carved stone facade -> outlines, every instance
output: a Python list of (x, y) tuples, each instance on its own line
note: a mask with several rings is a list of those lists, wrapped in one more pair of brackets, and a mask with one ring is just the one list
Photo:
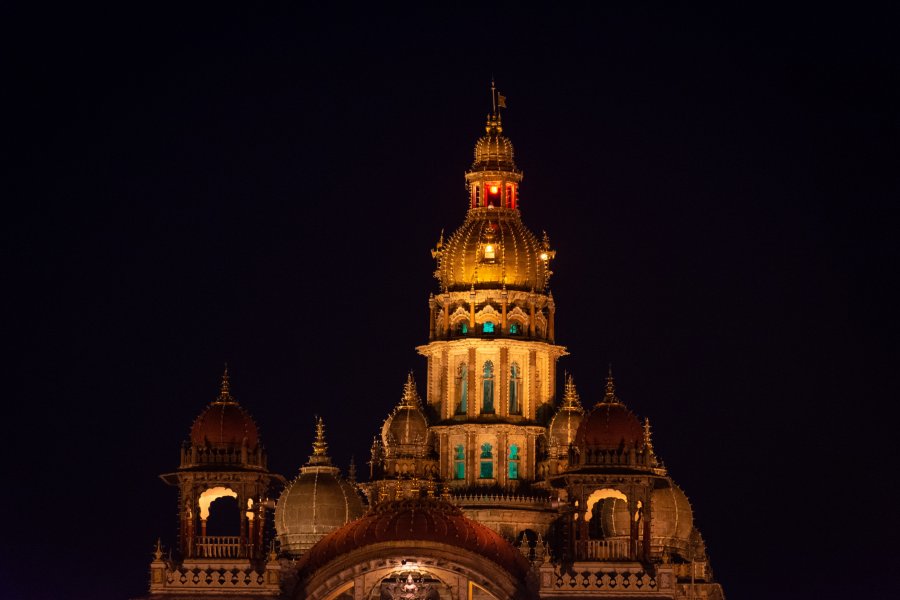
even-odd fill
[[(555, 342), (555, 302), (549, 288), (550, 263), (556, 257), (545, 234), (537, 238), (522, 222), (519, 189), (522, 178), (496, 106), (475, 149), (475, 162), (465, 176), (470, 207), (460, 228), (433, 249), (439, 289), (428, 298), (428, 342), (416, 349), (428, 361), (423, 400), (410, 373), (400, 400), (373, 439), (368, 482), (357, 483), (354, 469), (345, 480), (327, 456), (323, 422), (319, 421), (312, 457), (274, 503), (273, 483), (285, 480), (268, 472), (254, 424), (230, 396), (226, 374), (221, 395), (200, 417), (181, 456), (181, 468), (163, 479), (180, 488), (181, 531), (178, 544), (168, 558), (159, 544), (151, 568), (150, 598), (191, 598), (212, 595), (222, 598), (260, 597), (331, 600), (430, 600), (608, 598), (723, 599), (723, 590), (713, 579), (703, 539), (694, 527), (691, 504), (655, 455), (648, 420), (639, 420), (618, 397), (610, 371), (605, 395), (585, 412), (571, 376), (560, 386), (556, 362), (568, 352)], [(211, 502), (225, 496), (237, 499), (236, 536), (213, 541), (205, 528)], [(273, 508), (278, 536), (265, 541), (264, 524)]]

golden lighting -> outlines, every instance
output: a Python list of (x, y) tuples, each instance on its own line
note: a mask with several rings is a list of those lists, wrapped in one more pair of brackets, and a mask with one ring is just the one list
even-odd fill
[(493, 253), (494, 249), (492, 245), (488, 244), (485, 248), (485, 252), (488, 253)]
[(494, 185), (490, 187), (490, 191), (493, 195), (494, 194), (498, 193), (499, 188), (495, 185)]
[(237, 493), (229, 488), (218, 486), (206, 490), (200, 495), (198, 503), (200, 510), (200, 516), (202, 520), (206, 520), (209, 516), (210, 506), (214, 500), (224, 497), (232, 497), (237, 498)]
[(544, 261), (546, 261), (550, 258), (549, 257), (548, 253), (544, 252), (543, 251), (540, 255), (540, 259)]

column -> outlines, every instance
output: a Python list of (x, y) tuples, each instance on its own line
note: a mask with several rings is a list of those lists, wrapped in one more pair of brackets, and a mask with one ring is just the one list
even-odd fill
[(467, 370), (468, 380), (467, 417), (472, 418), (479, 414), (476, 406), (478, 395), (476, 388), (477, 384), (477, 378), (476, 374), (479, 367), (476, 362), (476, 349), (473, 347), (468, 350), (468, 372)]
[(537, 383), (537, 359), (535, 350), (529, 350), (528, 359), (528, 375), (529, 379), (528, 404), (523, 412), (528, 418), (532, 419), (536, 418), (536, 407), (540, 399), (540, 394)]
[(498, 412), (500, 416), (508, 416), (509, 412), (508, 392), (509, 372), (508, 348), (503, 346), (500, 350), (500, 356), (499, 375), (500, 379), (498, 389), (499, 393)]
[(470, 311), (469, 328), (470, 332), (474, 332), (476, 323), (475, 322), (475, 303), (476, 295), (473, 288), (469, 296), (470, 302)]
[(506, 290), (504, 284), (504, 288), (501, 294), (501, 305), (502, 309), (501, 318), (501, 330), (503, 333), (507, 333), (507, 318), (508, 298), (508, 294)]

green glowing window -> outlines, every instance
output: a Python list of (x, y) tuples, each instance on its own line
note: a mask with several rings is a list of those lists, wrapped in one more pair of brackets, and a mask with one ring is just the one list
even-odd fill
[(459, 328), (459, 330), (460, 334), (464, 335), (468, 333), (468, 326), (467, 322), (462, 322)]
[(494, 333), (494, 323), (489, 321), (484, 323), (482, 329), (483, 333)]
[(513, 323), (509, 325), (509, 333), (512, 335), (518, 334), (520, 331), (519, 326), (517, 323)]
[(509, 452), (508, 471), (508, 478), (512, 480), (514, 479), (518, 479), (519, 461), (519, 448), (517, 444), (511, 444)]
[(455, 445), (455, 464), (454, 475), (456, 480), (464, 480), (466, 476), (465, 473), (465, 449), (463, 445)]
[(465, 480), (465, 462), (457, 462), (455, 465), (455, 478), (458, 480)]
[(493, 478), (493, 456), (491, 444), (486, 443), (481, 446), (480, 478)]
[(455, 459), (458, 460), (463, 460), (465, 459), (464, 450), (464, 446), (462, 445), (457, 445), (455, 448), (456, 456), (455, 454)]

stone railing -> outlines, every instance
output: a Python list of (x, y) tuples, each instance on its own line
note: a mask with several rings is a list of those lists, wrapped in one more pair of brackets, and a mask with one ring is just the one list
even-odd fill
[(195, 447), (186, 447), (181, 450), (180, 468), (187, 468), (199, 466), (220, 465), (237, 465), (254, 468), (265, 469), (267, 465), (265, 452), (260, 448), (251, 451), (246, 448), (217, 448)]
[(639, 569), (593, 570), (581, 569), (584, 565), (576, 564), (572, 570), (562, 571), (556, 568), (540, 570), (540, 590), (567, 591), (571, 590), (583, 593), (587, 590), (610, 592), (614, 591), (618, 594), (640, 594), (645, 595), (656, 591), (661, 588), (671, 587), (672, 581), (671, 575), (666, 575), (662, 583), (656, 576)]
[(199, 558), (232, 559), (249, 557), (251, 553), (251, 547), (238, 536), (199, 536), (195, 538), (194, 547), (194, 553)]
[(636, 542), (626, 538), (624, 539), (596, 540), (584, 540), (576, 542), (577, 558), (581, 560), (613, 561), (620, 560), (634, 560), (636, 556), (640, 554), (642, 546), (640, 541)]
[(452, 495), (452, 502), (459, 506), (469, 506), (487, 504), (501, 504), (505, 506), (514, 505), (541, 506), (551, 507), (552, 500), (545, 497), (538, 497), (511, 493), (481, 494), (474, 493), (472, 494)]

